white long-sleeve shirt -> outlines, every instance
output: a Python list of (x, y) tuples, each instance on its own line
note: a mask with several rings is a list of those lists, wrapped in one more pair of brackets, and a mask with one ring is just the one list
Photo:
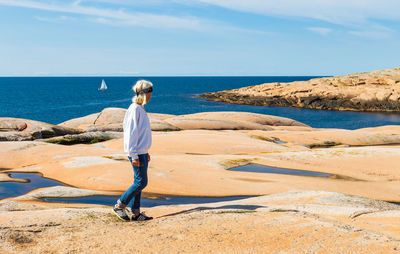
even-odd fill
[(150, 123), (149, 119), (146, 112), (142, 106), (132, 102), (125, 115), (123, 124), (124, 136), (124, 150), (130, 158), (137, 159), (139, 154), (146, 154), (150, 148), (152, 143), (152, 137)]

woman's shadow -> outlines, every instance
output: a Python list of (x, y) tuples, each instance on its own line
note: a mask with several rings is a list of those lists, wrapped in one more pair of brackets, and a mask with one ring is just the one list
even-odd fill
[(268, 206), (252, 205), (224, 205), (226, 206), (214, 207), (198, 207), (178, 212), (165, 215), (158, 217), (159, 218), (167, 217), (181, 214), (185, 214), (201, 211), (208, 210), (232, 209), (241, 210), (237, 212), (239, 212), (243, 211), (244, 212), (249, 211), (253, 211), (259, 208), (265, 208)]

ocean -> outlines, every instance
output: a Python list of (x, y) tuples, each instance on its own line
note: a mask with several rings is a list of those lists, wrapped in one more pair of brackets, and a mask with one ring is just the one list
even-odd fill
[[(400, 113), (343, 112), (294, 108), (235, 105), (217, 102), (212, 102), (197, 98), (195, 96), (204, 93), (237, 88), (271, 82), (286, 82), (308, 80), (316, 77), (302, 76), (261, 76), (253, 77), (248, 76), (244, 77), (0, 77), (0, 117), (10, 117), (30, 119), (55, 124), (74, 118), (80, 117), (101, 111), (104, 107), (117, 107), (126, 108), (130, 105), (133, 94), (131, 87), (137, 80), (142, 79), (150, 80), (154, 85), (154, 90), (151, 101), (146, 106), (147, 111), (153, 113), (163, 113), (176, 115), (212, 111), (239, 111), (259, 113), (286, 117), (296, 120), (317, 128), (333, 128), (354, 129), (387, 125), (396, 125), (400, 123)], [(103, 78), (106, 82), (109, 90), (103, 91), (98, 91)]]

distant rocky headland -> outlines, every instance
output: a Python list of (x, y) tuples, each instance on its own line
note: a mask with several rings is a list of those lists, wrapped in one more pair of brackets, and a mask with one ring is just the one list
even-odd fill
[(208, 100), (236, 104), (254, 105), (261, 106), (294, 107), (316, 109), (350, 111), (400, 111), (400, 68), (384, 70), (340, 76), (312, 79), (308, 81), (299, 81), (287, 83), (268, 83), (236, 89), (227, 90), (216, 92), (206, 93), (199, 96)]

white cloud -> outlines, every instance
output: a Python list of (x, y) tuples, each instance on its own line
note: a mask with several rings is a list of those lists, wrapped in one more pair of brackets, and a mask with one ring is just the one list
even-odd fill
[(357, 30), (349, 31), (349, 34), (361, 37), (373, 39), (385, 39), (391, 37), (395, 31), (393, 29), (387, 28), (387, 27), (375, 24), (376, 25), (371, 25), (371, 26), (361, 30)]
[[(166, 0), (150, 0), (146, 1), (132, 0), (0, 0), (0, 5), (30, 8), (60, 13), (86, 16), (86, 20), (102, 24), (122, 26), (137, 26), (157, 28), (185, 29), (199, 31), (232, 31), (265, 34), (270, 34), (264, 31), (259, 31), (227, 24), (224, 20), (214, 20), (184, 15), (167, 15), (144, 12), (136, 12), (120, 8), (129, 6), (131, 10), (136, 6), (162, 6), (172, 4), (198, 7), (206, 5), (212, 5), (237, 11), (253, 13), (269, 16), (307, 18), (346, 26), (351, 30), (349, 34), (372, 38), (390, 36), (394, 31), (390, 29), (369, 28), (379, 26), (378, 20), (400, 20), (400, 1), (395, 0), (282, 0), (278, 2), (270, 0)], [(307, 27), (306, 29), (325, 36), (333, 31), (329, 28), (317, 27)], [(36, 18), (43, 21), (60, 21), (60, 18), (50, 18), (41, 16)], [(103, 7), (99, 7), (101, 3)]]
[(332, 29), (328, 28), (320, 27), (308, 27), (307, 30), (314, 32), (321, 35), (325, 35), (324, 36), (332, 32)]
[[(71, 0), (67, 1), (55, 0), (0, 0), (0, 6), (2, 5), (43, 10), (51, 12), (58, 12), (85, 16), (88, 21), (102, 24), (120, 26), (138, 26), (155, 28), (180, 29), (199, 31), (218, 32), (223, 31), (256, 34), (272, 34), (264, 31), (237, 27), (227, 24), (222, 21), (200, 18), (193, 16), (188, 16), (166, 15), (142, 12), (136, 12), (128, 11), (124, 8), (94, 7), (86, 5), (92, 3), (108, 3), (119, 7), (124, 5), (161, 5), (175, 2), (175, 0), (150, 0), (145, 2), (133, 0), (132, 1), (122, 0)], [(37, 16), (35, 18), (42, 21), (53, 22), (60, 22), (61, 18), (53, 18)]]
[(40, 21), (49, 22), (55, 22), (72, 21), (77, 20), (77, 18), (68, 16), (61, 15), (63, 16), (53, 17), (47, 17), (39, 16), (35, 16), (35, 20), (36, 19)]
[(78, 5), (84, 0), (76, 0), (71, 4), (74, 5)]
[(308, 0), (281, 0), (279, 1), (267, 0), (186, 0), (186, 2), (199, 2), (218, 6), (238, 11), (255, 13), (265, 15), (296, 17), (308, 18), (325, 21), (336, 24), (347, 25), (357, 25), (362, 24), (374, 19), (395, 20), (400, 20), (400, 1), (396, 0)]
[(112, 25), (113, 23), (114, 22), (110, 20), (105, 18), (99, 17), (97, 18), (89, 18), (89, 22), (90, 21), (102, 24)]
[(44, 10), (48, 11), (84, 15), (101, 18), (110, 22), (114, 22), (120, 24), (134, 25), (138, 26), (162, 28), (174, 28), (196, 30), (200, 30), (204, 28), (203, 26), (208, 26), (207, 21), (201, 20), (194, 17), (181, 17), (138, 12), (131, 13), (121, 9), (114, 9), (104, 8), (85, 6), (81, 5), (81, 1), (68, 2), (68, 3), (57, 1), (53, 1), (49, 2), (45, 1), (39, 2), (40, 1), (20, 0), (0, 0), (0, 5), (20, 7)]

